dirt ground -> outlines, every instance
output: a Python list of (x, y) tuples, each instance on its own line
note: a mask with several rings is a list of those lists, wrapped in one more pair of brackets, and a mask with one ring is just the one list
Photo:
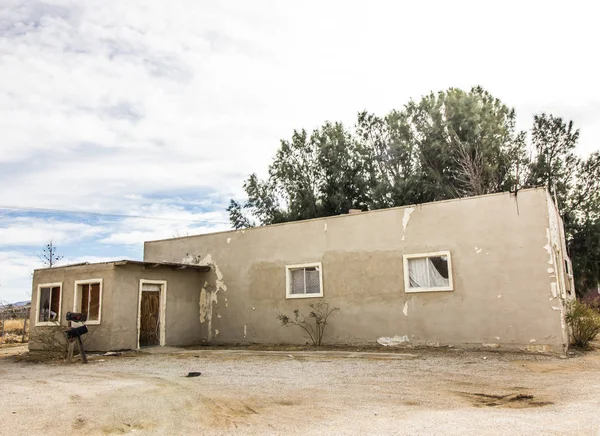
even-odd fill
[[(354, 434), (409, 435), (600, 435), (600, 352), (596, 351), (566, 359), (528, 354), (445, 350), (414, 350), (404, 353), (361, 353), (346, 351), (323, 351), (193, 350), (157, 349), (158, 353), (125, 353), (119, 356), (93, 356), (88, 365), (55, 362), (32, 363), (22, 347), (0, 348), (0, 435), (122, 434), (127, 433), (183, 435), (261, 435), (265, 434), (308, 435)], [(191, 371), (202, 372), (199, 377), (184, 377)]]

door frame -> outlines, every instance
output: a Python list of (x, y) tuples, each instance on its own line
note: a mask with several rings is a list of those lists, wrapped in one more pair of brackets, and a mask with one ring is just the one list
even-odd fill
[[(159, 333), (159, 345), (164, 347), (166, 340), (166, 306), (167, 282), (166, 280), (162, 280), (140, 279), (139, 284), (139, 292), (137, 316), (137, 349), (141, 348), (140, 347), (141, 311), (142, 291), (144, 284), (150, 284), (161, 285), (159, 300), (159, 320), (160, 324)], [(146, 292), (152, 292), (151, 290)]]

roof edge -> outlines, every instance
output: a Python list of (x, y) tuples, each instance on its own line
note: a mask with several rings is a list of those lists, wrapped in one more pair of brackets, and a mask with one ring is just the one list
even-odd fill
[[(359, 216), (366, 214), (371, 214), (417, 207), (424, 207), (444, 203), (462, 201), (466, 201), (488, 197), (504, 195), (510, 195), (515, 193), (508, 191), (465, 197), (461, 197), (443, 200), (385, 208), (363, 211), (359, 213), (351, 214), (344, 214), (300, 220), (286, 222), (240, 229), (234, 229), (215, 232), (192, 235), (154, 240), (144, 241), (144, 244), (170, 241), (194, 238), (205, 236), (223, 234), (227, 234), (250, 231), (267, 228), (311, 222), (315, 221), (335, 219)], [(539, 186), (530, 188), (520, 189), (516, 192), (523, 192), (541, 190), (547, 191), (546, 186)]]
[(157, 268), (164, 267), (179, 270), (191, 269), (192, 270), (207, 272), (211, 270), (211, 267), (206, 265), (199, 265), (179, 263), (169, 262), (148, 262), (123, 259), (124, 260), (119, 260), (100, 262), (92, 263), (86, 262), (42, 268), (34, 269), (34, 272), (41, 271), (55, 270), (69, 268), (85, 266), (113, 265), (119, 267), (130, 265), (134, 265), (143, 266), (149, 268)]

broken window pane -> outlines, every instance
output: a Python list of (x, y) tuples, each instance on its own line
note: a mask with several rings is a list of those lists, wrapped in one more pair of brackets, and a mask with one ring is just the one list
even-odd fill
[(409, 279), (410, 288), (440, 288), (449, 286), (449, 277), (448, 260), (447, 256), (431, 256), (433, 257), (414, 258), (408, 259)]
[(87, 319), (90, 320), (95, 321), (99, 320), (100, 296), (100, 283), (95, 283), (90, 285), (89, 295), (89, 308), (88, 315)]
[(79, 312), (83, 313), (87, 315), (88, 310), (87, 310), (89, 302), (89, 290), (88, 292), (89, 285), (85, 284), (86, 285), (80, 285), (80, 290), (81, 302), (79, 310)]
[(87, 315), (87, 321), (99, 321), (100, 297), (100, 283), (93, 283), (91, 284), (84, 284), (79, 287), (80, 302), (79, 311)]
[(58, 320), (60, 305), (60, 299), (61, 287), (42, 287), (40, 290), (40, 295), (38, 311), (38, 322), (46, 322)]
[(50, 302), (50, 298), (51, 288), (40, 288), (40, 305), (38, 313), (39, 313), (39, 317), (38, 322), (44, 322), (48, 320)]
[(52, 287), (51, 298), (51, 303), (50, 308), (51, 310), (50, 315), (52, 320), (56, 320), (60, 311), (60, 297), (61, 291), (60, 287), (54, 287), (53, 289)]

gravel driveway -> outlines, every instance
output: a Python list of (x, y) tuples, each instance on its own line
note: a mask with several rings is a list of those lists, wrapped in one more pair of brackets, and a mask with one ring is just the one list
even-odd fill
[[(185, 435), (194, 434), (211, 435), (232, 434), (255, 435), (271, 434), (300, 435), (362, 434), (401, 435), (560, 435), (600, 435), (600, 353), (596, 352), (568, 359), (523, 354), (471, 352), (456, 350), (417, 350), (409, 354), (328, 352), (281, 352), (187, 350), (158, 354), (126, 353), (117, 357), (93, 357), (88, 365), (55, 363), (30, 363), (0, 354), (0, 435), (121, 434), (125, 433)], [(199, 371), (203, 375), (193, 378), (183, 377), (190, 371)]]

